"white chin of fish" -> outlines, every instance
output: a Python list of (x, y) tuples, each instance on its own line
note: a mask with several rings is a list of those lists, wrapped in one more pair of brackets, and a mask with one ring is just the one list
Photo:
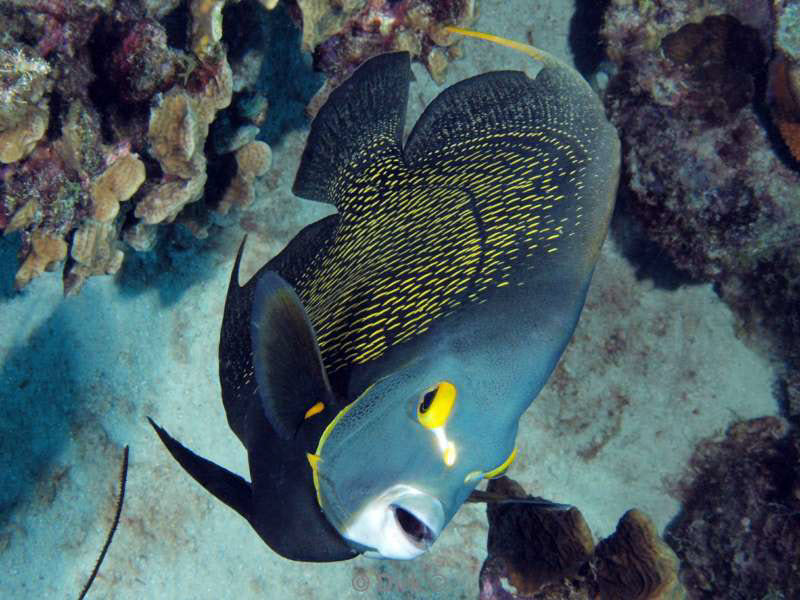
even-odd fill
[(342, 533), (345, 538), (370, 549), (363, 554), (371, 558), (398, 559), (413, 559), (427, 551), (438, 536), (444, 525), (444, 511), (439, 500), (413, 487), (406, 485), (395, 485), (376, 498), (367, 503), (353, 518)]

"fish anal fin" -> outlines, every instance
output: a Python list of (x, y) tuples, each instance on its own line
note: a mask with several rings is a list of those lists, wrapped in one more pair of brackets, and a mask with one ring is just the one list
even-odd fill
[(213, 495), (238, 513), (250, 522), (253, 513), (251, 485), (242, 477), (194, 453), (175, 439), (165, 430), (148, 417), (149, 422), (170, 454), (181, 466), (184, 470)]

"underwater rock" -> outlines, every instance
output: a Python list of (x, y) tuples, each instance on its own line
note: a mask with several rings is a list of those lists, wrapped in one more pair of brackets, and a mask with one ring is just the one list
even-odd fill
[(69, 166), (70, 153), (64, 143), (39, 144), (27, 159), (8, 166), (3, 174), (4, 192), (0, 200), (3, 204), (5, 213), (11, 215), (10, 226), (6, 231), (19, 230), (22, 234), (23, 249), (21, 255), (27, 255), (29, 242), (34, 234), (64, 239), (80, 220), (88, 215), (88, 208), (91, 203), (88, 192), (88, 178), (85, 188), (80, 175)]
[(800, 36), (797, 31), (800, 27), (800, 5), (796, 2), (774, 3), (776, 25), (774, 37), (775, 52), (770, 64), (768, 87), (768, 98), (772, 116), (786, 144), (796, 161), (800, 161)]
[(628, 209), (644, 227), (645, 234), (671, 258), (675, 265), (696, 280), (714, 282), (721, 296), (741, 318), (742, 332), (756, 341), (760, 336), (769, 339), (769, 349), (790, 362), (790, 369), (800, 368), (800, 350), (797, 346), (800, 326), (800, 168), (779, 145), (762, 113), (769, 59), (775, 46), (774, 32), (789, 27), (785, 23), (777, 27), (771, 1), (714, 0), (704, 3), (658, 0), (642, 3), (612, 0), (601, 33), (616, 70), (605, 93), (605, 103), (623, 141), (625, 177), (630, 193)]
[(172, 84), (177, 74), (180, 60), (186, 60), (182, 55), (167, 46), (167, 31), (159, 22), (152, 19), (143, 19), (127, 24), (127, 32), (122, 34), (110, 56), (107, 68), (109, 75), (115, 83), (121, 99), (126, 102), (140, 102), (151, 98), (155, 93), (167, 90)]
[[(487, 503), (489, 530), (487, 545), (489, 557), (481, 569), (481, 600), (487, 600), (496, 596), (485, 595), (483, 590), (490, 586), (495, 587), (498, 580), (504, 578), (523, 596), (532, 595), (578, 573), (581, 567), (588, 562), (594, 550), (594, 542), (588, 526), (579, 510), (573, 507), (566, 510), (555, 510), (536, 505), (505, 503)], [(487, 491), (515, 498), (529, 498), (519, 484), (506, 477), (489, 480)]]
[(690, 462), (688, 474), (677, 484), (676, 491), (682, 499), (683, 509), (668, 529), (667, 539), (682, 561), (681, 578), (692, 598), (800, 598), (800, 434), (787, 421), (773, 416), (735, 423), (722, 437), (706, 440), (697, 446)]
[(587, 524), (577, 508), (552, 505), (526, 494), (520, 485), (504, 476), (490, 481), (487, 491), (506, 499), (487, 503), (487, 512), (489, 523), (488, 556), (480, 572), (480, 600), (538, 600), (612, 598), (620, 600), (678, 600), (687, 597), (678, 579), (678, 559), (669, 547), (661, 540), (649, 518), (639, 510), (629, 510), (619, 521), (615, 533), (595, 545)]

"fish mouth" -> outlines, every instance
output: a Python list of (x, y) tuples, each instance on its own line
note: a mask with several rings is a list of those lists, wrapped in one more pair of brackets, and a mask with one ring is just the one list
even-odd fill
[(396, 522), (409, 541), (420, 550), (425, 551), (432, 545), (436, 538), (434, 531), (423, 521), (410, 511), (393, 503), (391, 506)]
[(445, 525), (445, 515), (443, 507), (437, 498), (408, 485), (399, 484), (389, 488), (368, 502), (351, 516), (339, 531), (342, 536), (351, 542), (368, 557), (406, 560), (415, 558), (426, 552), (435, 541)]

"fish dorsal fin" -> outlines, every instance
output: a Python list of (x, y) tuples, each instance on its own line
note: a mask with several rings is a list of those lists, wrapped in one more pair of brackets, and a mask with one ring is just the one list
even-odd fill
[(360, 164), (370, 163), (385, 155), (401, 156), (401, 146), (411, 74), (409, 53), (405, 52), (394, 52), (378, 55), (368, 60), (355, 71), (352, 76), (333, 91), (313, 121), (293, 187), (293, 194), (306, 199), (336, 204), (337, 195), (333, 189), (345, 169), (356, 174)]
[(493, 71), (460, 81), (441, 92), (425, 110), (415, 125), (406, 143), (404, 154), (408, 164), (412, 167), (434, 153), (458, 143), (504, 133), (516, 134), (532, 128), (548, 128), (564, 132), (597, 131), (609, 136), (613, 130), (607, 124), (606, 116), (596, 95), (586, 81), (573, 69), (545, 54), (549, 59), (534, 79), (519, 71)]
[(293, 437), (310, 409), (319, 402), (327, 405), (333, 402), (333, 396), (324, 367), (314, 331), (301, 302), (291, 286), (272, 270), (260, 275), (254, 294), (250, 329), (253, 364), (259, 394), (266, 417), (280, 437), (289, 439)]

